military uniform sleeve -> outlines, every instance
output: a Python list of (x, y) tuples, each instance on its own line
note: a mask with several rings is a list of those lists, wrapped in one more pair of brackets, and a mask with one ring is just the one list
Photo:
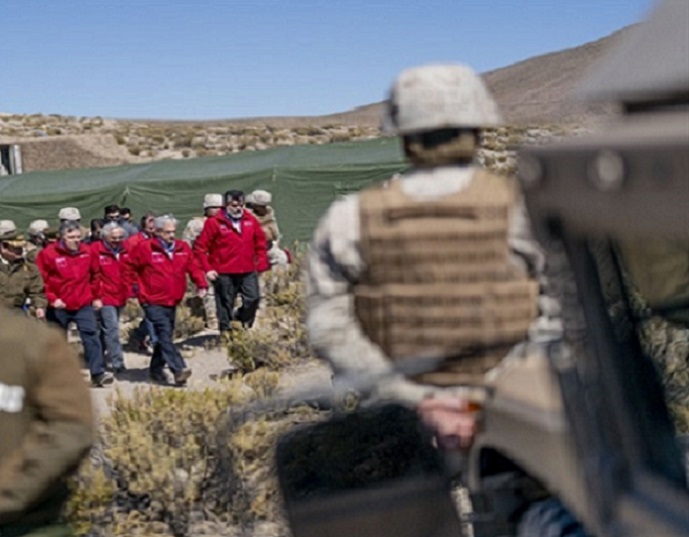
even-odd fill
[[(0, 462), (0, 525), (14, 522), (33, 506), (47, 497), (63, 479), (76, 469), (91, 446), (93, 430), (90, 396), (85, 383), (81, 376), (77, 359), (62, 336), (55, 330), (41, 326), (33, 337), (42, 338), (42, 345), (30, 345), (18, 351), (25, 354), (17, 358), (30, 361), (29, 383), (26, 387), (25, 404), (32, 406), (35, 416), (20, 447)], [(29, 355), (36, 353), (40, 356)]]
[(334, 203), (318, 226), (308, 254), (307, 293), (307, 326), (312, 347), (318, 356), (327, 361), (335, 372), (336, 379), (346, 377), (355, 382), (372, 381), (373, 398), (390, 399), (412, 405), (417, 403), (426, 393), (426, 388), (408, 381), (392, 371), (392, 363), (377, 345), (367, 338), (355, 316), (352, 288), (365, 266), (359, 252), (359, 208), (357, 198), (352, 196)]
[(29, 263), (27, 266), (29, 274), (26, 291), (27, 298), (29, 298), (33, 307), (43, 309), (47, 308), (47, 302), (43, 279), (36, 265)]
[(255, 223), (254, 243), (256, 262), (256, 270), (259, 272), (264, 272), (270, 269), (270, 264), (268, 259), (266, 235), (257, 219)]

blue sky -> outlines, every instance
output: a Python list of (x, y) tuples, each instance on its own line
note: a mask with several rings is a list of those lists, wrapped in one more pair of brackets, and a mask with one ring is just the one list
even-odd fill
[(127, 118), (203, 119), (290, 115), (316, 115), (340, 112), (383, 99), (394, 76), (403, 68), (432, 61), (464, 61), (483, 73), (533, 56), (575, 46), (597, 39), (644, 18), (655, 4), (653, 0), (169, 0), (0, 0), (0, 49), (2, 56), (0, 82), (0, 113), (36, 113)]

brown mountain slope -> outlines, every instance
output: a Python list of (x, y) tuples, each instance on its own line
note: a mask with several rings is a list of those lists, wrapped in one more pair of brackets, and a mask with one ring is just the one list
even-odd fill
[[(484, 73), (483, 77), (509, 123), (586, 123), (614, 112), (614, 107), (610, 105), (582, 105), (571, 94), (587, 71), (597, 62), (608, 49), (616, 44), (622, 36), (626, 35), (632, 27), (630, 26), (601, 39), (576, 47), (531, 58), (506, 67)], [(338, 123), (374, 126), (379, 124), (382, 111), (382, 102), (356, 108), (350, 112), (321, 117)]]
[(509, 123), (584, 123), (601, 114), (607, 115), (615, 110), (611, 105), (587, 106), (579, 102), (572, 96), (572, 92), (589, 70), (599, 61), (603, 54), (618, 42), (622, 36), (627, 35), (631, 27), (627, 27), (605, 38), (576, 47), (531, 58), (507, 67), (488, 72), (483, 75), (486, 82), (499, 104)]

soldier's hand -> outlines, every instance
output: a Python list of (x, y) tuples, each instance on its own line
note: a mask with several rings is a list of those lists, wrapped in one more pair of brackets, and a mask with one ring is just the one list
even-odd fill
[(45, 310), (42, 308), (37, 308), (35, 311), (35, 315), (37, 319), (44, 319), (45, 317)]
[(58, 298), (53, 303), (53, 307), (57, 309), (63, 309), (67, 306), (66, 305), (62, 300)]
[(216, 280), (218, 278), (218, 274), (217, 271), (213, 270), (206, 272), (206, 278), (208, 282), (212, 282)]
[(438, 446), (447, 449), (469, 448), (473, 442), (477, 429), (477, 419), (476, 412), (467, 400), (456, 396), (440, 396), (424, 399), (417, 407), (417, 412), (424, 423), (435, 431)]
[(94, 309), (99, 310), (103, 307), (103, 303), (102, 300), (98, 299), (94, 299), (92, 304), (94, 308)]
[(196, 293), (199, 298), (204, 298), (207, 294), (208, 292), (206, 288), (201, 288), (197, 290), (197, 293)]

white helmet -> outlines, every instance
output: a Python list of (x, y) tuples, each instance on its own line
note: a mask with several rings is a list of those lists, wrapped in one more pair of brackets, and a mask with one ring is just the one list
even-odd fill
[(389, 133), (408, 134), (446, 128), (480, 128), (500, 125), (502, 120), (496, 104), (480, 76), (467, 66), (459, 64), (432, 64), (405, 70), (398, 76), (391, 89), (383, 122), (383, 129)]
[(204, 195), (203, 205), (203, 209), (210, 208), (219, 208), (224, 207), (223, 198), (222, 194), (213, 193)]

